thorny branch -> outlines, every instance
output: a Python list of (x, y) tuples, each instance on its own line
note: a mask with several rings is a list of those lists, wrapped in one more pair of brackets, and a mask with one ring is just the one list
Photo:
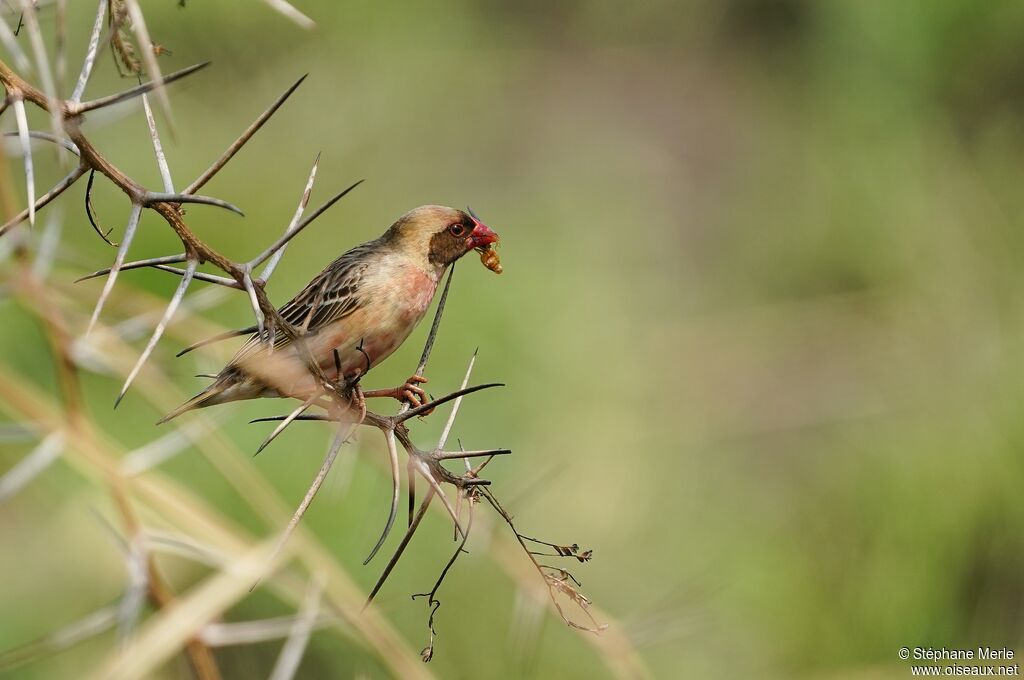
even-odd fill
[[(502, 383), (468, 386), (476, 357), (474, 352), (460, 389), (411, 409), (407, 402), (395, 416), (366, 411), (358, 378), (330, 380), (305, 347), (305, 328), (294, 326), (279, 314), (264, 289), (291, 240), (363, 181), (355, 182), (304, 217), (319, 165), (319, 155), (314, 163), (296, 211), (281, 237), (249, 261), (236, 261), (210, 247), (185, 223), (183, 203), (215, 206), (242, 214), (240, 209), (221, 199), (197, 194), (271, 118), (306, 78), (299, 78), (258, 117), (214, 162), (182, 191), (175, 190), (147, 93), (154, 91), (168, 123), (172, 120), (165, 87), (208, 66), (203, 63), (163, 76), (154, 59), (157, 48), (150, 40), (137, 0), (100, 0), (81, 71), (70, 98), (61, 99), (57, 87), (62, 81), (62, 68), (56, 86), (44, 54), (37, 21), (28, 0), (22, 0), (43, 87), (34, 86), (0, 60), (0, 81), (6, 90), (0, 113), (13, 108), (23, 158), (28, 207), (0, 225), (0, 237), (17, 229), (83, 176), (89, 174), (85, 208), (90, 225), (117, 252), (112, 265), (80, 279), (107, 276), (85, 333), (86, 337), (97, 323), (121, 271), (149, 267), (182, 277), (140, 357), (128, 375), (114, 406), (121, 401), (149, 358), (194, 280), (244, 291), (252, 303), (255, 325), (215, 337), (210, 342), (253, 332), (271, 347), (280, 333), (297, 347), (303, 363), (319, 385), (315, 395), (284, 416), (266, 419), (280, 422), (256, 452), (264, 449), (294, 421), (331, 421), (337, 428), (323, 464), (278, 542), (279, 550), (300, 521), (355, 427), (374, 427), (385, 437), (392, 480), (391, 504), (383, 532), (365, 561), (369, 562), (387, 540), (397, 515), (401, 486), (398, 447), (406, 451), (409, 525), (368, 597), (368, 606), (394, 570), (436, 496), (453, 523), (458, 547), (441, 572), (430, 592), (416, 595), (428, 597), (430, 641), (421, 658), (429, 662), (434, 650), (434, 618), (440, 603), (436, 594), (469, 539), (475, 507), (482, 498), (501, 516), (546, 584), (555, 608), (568, 625), (594, 633), (602, 629), (588, 611), (590, 601), (578, 591), (579, 582), (564, 568), (539, 563), (537, 556), (573, 558), (581, 562), (589, 560), (592, 552), (532, 539), (519, 532), (480, 472), (495, 457), (512, 453), (504, 448), (449, 451), (444, 449), (464, 397)], [(83, 130), (86, 114), (140, 96), (162, 183), (160, 192), (145, 187), (107, 159)], [(109, 43), (116, 59), (134, 74), (148, 73), (151, 80), (125, 91), (82, 101), (102, 43)], [(157, 213), (180, 240), (184, 253), (129, 262), (128, 255), (145, 209)], [(118, 244), (99, 225), (90, 198), (95, 175), (104, 176), (127, 197), (130, 209)], [(50, 190), (36, 198), (32, 138), (50, 142), (76, 156), (77, 165)], [(436, 447), (425, 451), (414, 445), (407, 423), (413, 417), (424, 417), (451, 400), (455, 404)], [(424, 373), (437, 335), (455, 267), (451, 267), (415, 375)], [(212, 656), (197, 637), (188, 647), (194, 668), (201, 679), (218, 677)], [(161, 607), (172, 599), (150, 560), (147, 580), (151, 599)], [(29, 130), (25, 106), (29, 103), (49, 115), (54, 129), (50, 132)], [(123, 492), (115, 485), (115, 495), (131, 537), (142, 532)], [(5, 24), (0, 36), (22, 71), (30, 64)], [(579, 606), (591, 625), (580, 625), (564, 614), (559, 595)], [(428, 489), (414, 515), (416, 476), (423, 477)], [(455, 475), (442, 463), (461, 458), (467, 471)], [(302, 22), (285, 1), (267, 0), (270, 5)], [(73, 366), (68, 339), (60, 340), (67, 365)], [(206, 262), (224, 273), (224, 277), (197, 270)], [(454, 488), (457, 509), (452, 505), (442, 485)], [(127, 31), (131, 30), (142, 53), (140, 63)], [(530, 545), (548, 546), (554, 553), (534, 551)], [(461, 519), (462, 503), (469, 505), (464, 526)], [(66, 390), (69, 399), (78, 399), (74, 386)], [(469, 461), (477, 457), (485, 459), (475, 469)], [(311, 625), (316, 616), (314, 609), (303, 625)], [(266, 262), (258, 277), (252, 272)], [(63, 8), (57, 23), (64, 26)], [(184, 354), (206, 342), (187, 347)], [(62, 50), (57, 64), (65, 63)]]

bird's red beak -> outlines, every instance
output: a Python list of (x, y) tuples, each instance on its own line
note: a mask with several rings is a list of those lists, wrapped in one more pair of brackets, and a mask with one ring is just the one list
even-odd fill
[(474, 217), (472, 217), (474, 227), (466, 241), (467, 249), (473, 249), (482, 248), (488, 245), (499, 241), (499, 236), (494, 231)]

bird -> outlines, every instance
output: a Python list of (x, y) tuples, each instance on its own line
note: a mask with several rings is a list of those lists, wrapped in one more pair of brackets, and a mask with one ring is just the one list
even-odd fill
[[(306, 400), (316, 399), (323, 388), (303, 357), (311, 356), (330, 381), (359, 379), (402, 345), (426, 313), (444, 273), (456, 261), (474, 249), (480, 252), (483, 264), (494, 271), (492, 246), (500, 236), (470, 212), (437, 205), (423, 205), (404, 214), (378, 238), (350, 249), (328, 265), (279, 310), (281, 317), (298, 330), (305, 352), (283, 333), (277, 333), (272, 346), (254, 332), (208, 387), (163, 417), (158, 425), (192, 410), (229, 402), (266, 397), (290, 397)], [(404, 385), (391, 389), (363, 392), (364, 397), (392, 397), (416, 407), (426, 396), (419, 384), (427, 380), (415, 374)], [(254, 329), (250, 328), (226, 335), (241, 335)]]

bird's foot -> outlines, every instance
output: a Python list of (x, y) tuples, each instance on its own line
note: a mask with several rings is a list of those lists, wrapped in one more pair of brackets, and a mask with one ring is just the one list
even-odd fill
[(352, 377), (343, 382), (341, 392), (348, 401), (348, 410), (356, 412), (358, 415), (357, 423), (362, 423), (365, 418), (367, 410), (366, 403), (366, 398), (367, 394), (362, 389), (359, 382), (362, 376), (362, 372), (357, 368)]
[[(364, 397), (390, 397), (404, 403), (408, 403), (411, 407), (415, 408), (427, 402), (428, 398), (424, 390), (418, 385), (428, 381), (425, 377), (418, 375), (412, 375), (404, 384), (397, 387), (388, 389), (374, 390), (363, 392)], [(432, 409), (420, 415), (428, 415), (434, 410)]]

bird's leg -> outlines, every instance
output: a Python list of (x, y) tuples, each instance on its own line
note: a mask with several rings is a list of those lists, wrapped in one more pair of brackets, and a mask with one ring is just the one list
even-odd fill
[[(393, 398), (401, 402), (410, 404), (413, 408), (417, 407), (428, 401), (427, 395), (423, 389), (417, 385), (428, 382), (425, 377), (418, 375), (412, 375), (404, 384), (397, 387), (388, 389), (372, 390), (363, 392), (364, 398), (373, 398), (386, 397)], [(420, 415), (428, 415), (433, 409)]]
[(351, 378), (344, 379), (343, 383), (344, 387), (344, 393), (349, 401), (349, 409), (355, 409), (359, 414), (357, 423), (362, 423), (365, 418), (367, 409), (365, 399), (366, 395), (363, 391), (359, 383), (363, 374), (363, 370), (356, 368)]

